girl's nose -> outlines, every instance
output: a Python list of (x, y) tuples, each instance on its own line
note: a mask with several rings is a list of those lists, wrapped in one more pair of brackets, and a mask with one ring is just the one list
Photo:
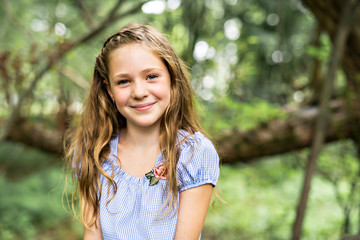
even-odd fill
[(148, 91), (147, 87), (146, 82), (139, 80), (141, 81), (134, 81), (134, 83), (132, 89), (132, 98), (139, 99), (141, 99), (147, 96), (148, 95)]

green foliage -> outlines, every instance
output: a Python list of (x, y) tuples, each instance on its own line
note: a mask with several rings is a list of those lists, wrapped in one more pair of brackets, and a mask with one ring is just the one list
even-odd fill
[[(221, 196), (229, 204), (224, 204), (217, 200), (214, 206), (209, 208), (208, 216), (206, 220), (204, 238), (209, 239), (289, 239), (295, 212), (299, 190), (302, 183), (304, 165), (308, 155), (308, 150), (263, 159), (252, 165), (239, 164), (235, 166), (222, 165), (218, 186)], [(358, 226), (358, 209), (359, 195), (356, 191), (357, 197), (349, 198), (349, 190), (353, 181), (360, 185), (360, 180), (356, 176), (359, 166), (354, 150), (346, 151), (353, 147), (350, 141), (328, 145), (324, 150), (319, 161), (319, 172), (314, 176), (305, 221), (303, 239), (307, 240), (318, 239), (339, 239), (342, 234), (343, 214), (343, 206), (339, 204), (337, 194), (346, 195), (347, 204), (353, 206), (351, 227), (352, 231), (348, 234), (355, 234)], [(324, 172), (335, 171), (342, 180), (339, 194), (334, 191), (333, 183), (324, 177)], [(333, 160), (339, 164), (347, 164), (345, 172), (340, 166), (332, 165)], [(343, 158), (343, 152), (347, 152), (347, 161)], [(339, 159), (345, 160), (345, 163)]]
[[(234, 166), (222, 165), (221, 174), (218, 184), (218, 188), (222, 197), (228, 204), (224, 204), (217, 200), (214, 207), (210, 207), (203, 235), (203, 239), (288, 239), (295, 214), (295, 208), (299, 194), (298, 190), (302, 183), (303, 171), (308, 154), (308, 149), (284, 155), (263, 159), (251, 165), (241, 164)], [(63, 179), (64, 175), (61, 165), (55, 162), (52, 156), (21, 145), (7, 142), (0, 145), (0, 186), (4, 193), (0, 197), (0, 238), (5, 240), (20, 239), (80, 239), (82, 230), (80, 224), (72, 219), (70, 215), (62, 205)], [(326, 146), (318, 162), (319, 170), (313, 181), (304, 229), (304, 239), (338, 239), (342, 232), (344, 203), (352, 207), (351, 218), (351, 230), (353, 234), (357, 231), (359, 209), (357, 205), (359, 198), (358, 191), (351, 195), (351, 187), (353, 183), (360, 184), (357, 174), (359, 166), (354, 147), (349, 140)], [(333, 179), (338, 181), (338, 186), (334, 185)], [(31, 170), (23, 170), (32, 166)], [(329, 180), (328, 176), (334, 177)]]
[(328, 36), (324, 34), (322, 34), (320, 38), (320, 42), (319, 46), (315, 46), (309, 45), (307, 48), (307, 54), (321, 61), (326, 62), (329, 58), (330, 53), (331, 49), (331, 44), (330, 40)]
[[(191, 69), (194, 86), (200, 97), (204, 98), (203, 92), (210, 92), (215, 96), (228, 96), (232, 99), (240, 99), (252, 103), (254, 97), (276, 104), (283, 104), (291, 101), (294, 92), (293, 81), (301, 77), (307, 76), (306, 71), (299, 71), (293, 66), (304, 65), (309, 66), (304, 56), (308, 53), (304, 46), (309, 40), (314, 22), (312, 17), (299, 2), (282, 0), (276, 2), (255, 0), (247, 1), (222, 0), (196, 1), (184, 0), (175, 11), (168, 8), (161, 14), (145, 14), (141, 11), (118, 21), (106, 29), (97, 37), (71, 51), (42, 78), (34, 92), (35, 99), (26, 103), (27, 115), (55, 114), (60, 101), (67, 101), (71, 104), (83, 102), (87, 90), (74, 83), (76, 78), (80, 78), (89, 83), (92, 77), (92, 70), (95, 59), (106, 37), (128, 22), (135, 22), (149, 24), (166, 33), (176, 50), (184, 59)], [(105, 1), (100, 6), (93, 0), (80, 3), (65, 0), (61, 1), (22, 0), (15, 2), (7, 1), (2, 10), (4, 18), (0, 19), (2, 30), (0, 37), (3, 43), (0, 47), (0, 53), (10, 52), (9, 60), (4, 62), (11, 77), (20, 72), (22, 77), (18, 79), (10, 79), (8, 92), (11, 96), (8, 101), (4, 101), (6, 97), (4, 91), (0, 91), (1, 107), (0, 116), (7, 116), (18, 95), (28, 86), (35, 75), (47, 62), (59, 45), (75, 41), (91, 30), (93, 26), (102, 21), (117, 1)], [(195, 44), (202, 40), (209, 46), (205, 60), (194, 59)], [(215, 79), (215, 84), (208, 89), (203, 84), (202, 79), (208, 75)], [(238, 28), (239, 36), (229, 37), (226, 33), (232, 23)], [(124, 1), (120, 13), (141, 1)], [(59, 25), (65, 27), (65, 34), (58, 33)], [(20, 58), (20, 65), (15, 69), (13, 62)], [(73, 71), (72, 76), (64, 74), (64, 69)], [(214, 98), (210, 97), (210, 101), (218, 101)], [(325, 38), (324, 44), (329, 45)]]
[(52, 156), (18, 144), (7, 142), (0, 145), (0, 166), (2, 171), (0, 171), (0, 184), (3, 194), (0, 195), (0, 239), (6, 240), (19, 239), (75, 239), (80, 236), (81, 231), (80, 224), (74, 221), (62, 203), (62, 196), (64, 188), (64, 173), (60, 162), (55, 164)]
[[(357, 232), (360, 221), (359, 217), (360, 209), (359, 205), (360, 199), (360, 194), (358, 190), (360, 185), (360, 181), (359, 177), (360, 171), (360, 164), (354, 144), (350, 141), (342, 141), (327, 148), (327, 151), (324, 152), (319, 159), (318, 166), (321, 178), (327, 181), (331, 184), (338, 204), (342, 210), (342, 214), (346, 215), (348, 210), (349, 226), (348, 224), (349, 232), (346, 234), (356, 234)], [(338, 220), (338, 224), (344, 226), (345, 221), (344, 217)]]
[[(135, 22), (149, 24), (166, 33), (175, 49), (189, 66), (195, 91), (198, 96), (198, 108), (204, 128), (214, 137), (221, 130), (233, 128), (248, 130), (265, 124), (275, 118), (286, 118), (280, 107), (294, 102), (294, 93), (298, 91), (305, 92), (305, 99), (311, 91), (310, 70), (314, 58), (324, 62), (328, 60), (331, 42), (325, 34), (321, 34), (319, 46), (307, 46), (313, 40), (314, 18), (299, 0), (286, 1), (250, 0), (246, 1), (234, 0), (183, 0), (176, 10), (166, 9), (159, 15), (140, 12), (120, 19), (108, 27), (97, 37), (71, 51), (42, 77), (33, 92), (31, 101), (25, 102), (22, 114), (32, 120), (46, 122), (48, 127), (54, 127), (60, 103), (70, 104), (70, 111), (77, 113), (86, 95), (87, 89), (76, 84), (76, 79), (81, 79), (86, 83), (90, 83), (95, 59), (106, 37), (128, 22)], [(0, 53), (1, 61), (0, 88), (0, 117), (7, 117), (20, 96), (37, 74), (47, 63), (60, 44), (71, 43), (92, 30), (94, 25), (102, 21), (117, 1), (112, 0), (99, 3), (94, 0), (80, 1), (6, 0), (0, 9), (0, 42)], [(207, 218), (204, 238), (219, 239), (288, 239), (295, 214), (295, 209), (308, 150), (265, 159), (253, 165), (222, 166), (219, 187), (223, 198), (228, 202), (229, 206), (217, 202)], [(0, 143), (0, 186), (4, 194), (0, 195), (0, 239), (79, 239), (81, 228), (66, 212), (61, 203), (63, 186), (60, 160), (51, 155), (11, 142)], [(344, 212), (349, 209), (350, 233), (357, 233), (360, 197), (358, 191), (359, 164), (354, 146), (349, 142), (341, 142), (328, 146), (323, 152), (318, 163), (318, 172), (313, 182), (305, 224), (304, 239), (338, 239), (343, 234)], [(343, 73), (339, 72), (335, 96), (347, 89)], [(200, 40), (208, 47), (201, 59), (195, 57), (194, 51)], [(123, 1), (122, 12), (140, 1)], [(56, 34), (57, 23), (66, 27), (65, 35)], [(87, 10), (91, 20), (86, 18), (80, 4)], [(72, 75), (64, 74), (64, 70), (71, 71)], [(9, 77), (5, 78), (4, 69)]]
[(251, 103), (236, 101), (228, 96), (226, 96), (211, 104), (203, 103), (207, 110), (205, 113), (199, 106), (203, 127), (211, 134), (215, 134), (222, 130), (230, 128), (237, 128), (241, 130), (249, 130), (276, 118), (285, 118), (286, 114), (278, 107), (266, 101), (259, 99), (254, 99)]

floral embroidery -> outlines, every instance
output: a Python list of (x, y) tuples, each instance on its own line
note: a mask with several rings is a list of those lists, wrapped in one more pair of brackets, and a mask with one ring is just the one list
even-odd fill
[(150, 181), (149, 185), (151, 186), (156, 185), (159, 181), (161, 179), (166, 179), (167, 173), (166, 167), (165, 166), (163, 162), (162, 162), (154, 168), (149, 172), (144, 175), (150, 180)]

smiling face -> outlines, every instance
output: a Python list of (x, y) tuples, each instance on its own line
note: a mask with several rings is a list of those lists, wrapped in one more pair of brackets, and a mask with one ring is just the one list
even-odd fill
[(108, 77), (110, 84), (108, 87), (108, 93), (115, 102), (118, 110), (126, 119), (127, 127), (142, 127), (159, 126), (161, 118), (170, 102), (170, 85), (171, 83), (169, 71), (163, 61), (152, 51), (140, 44), (127, 44), (111, 52), (108, 59), (109, 67), (109, 72)]

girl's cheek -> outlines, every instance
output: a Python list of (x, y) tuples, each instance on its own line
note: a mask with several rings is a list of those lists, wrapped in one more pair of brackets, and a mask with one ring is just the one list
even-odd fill
[(130, 93), (129, 93), (126, 91), (120, 91), (116, 92), (115, 100), (116, 99), (118, 103), (123, 104), (125, 104), (128, 100), (130, 97)]

